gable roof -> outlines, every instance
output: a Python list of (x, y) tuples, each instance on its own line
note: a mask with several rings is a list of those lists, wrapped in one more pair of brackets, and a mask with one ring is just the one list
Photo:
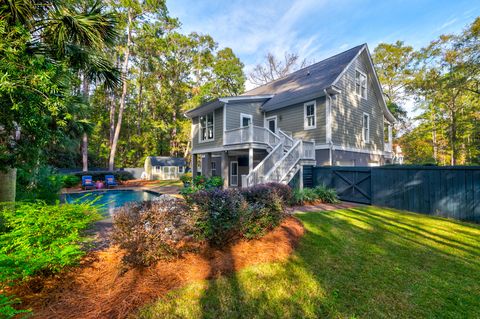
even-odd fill
[(186, 166), (186, 160), (183, 158), (174, 157), (158, 156), (149, 156), (150, 161), (152, 166)]
[(319, 97), (324, 95), (324, 90), (333, 85), (352, 60), (366, 47), (365, 43), (311, 65), (249, 91), (242, 95), (252, 95), (273, 94), (275, 95), (262, 105), (262, 111), (272, 111), (296, 103)]

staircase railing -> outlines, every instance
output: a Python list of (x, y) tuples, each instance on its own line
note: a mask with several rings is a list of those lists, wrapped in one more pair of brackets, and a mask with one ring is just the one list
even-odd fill
[(267, 173), (272, 169), (279, 160), (283, 157), (284, 153), (283, 149), (284, 147), (282, 142), (276, 145), (270, 153), (246, 176), (247, 186), (251, 186), (262, 183), (266, 182), (264, 178)]
[(297, 140), (290, 150), (285, 154), (267, 174), (264, 179), (270, 182), (282, 182), (283, 180), (290, 171), (300, 160), (302, 156), (302, 140)]
[(294, 139), (290, 136), (284, 132), (282, 130), (278, 129), (278, 134), (281, 139), (283, 139), (284, 143), (284, 147), (288, 149), (292, 147), (294, 143)]

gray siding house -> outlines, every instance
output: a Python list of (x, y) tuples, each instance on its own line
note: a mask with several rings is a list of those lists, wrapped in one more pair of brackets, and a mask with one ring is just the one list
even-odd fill
[(367, 45), (363, 44), (297, 71), (238, 96), (219, 98), (190, 110), (186, 114), (192, 121), (192, 168), (194, 175), (199, 171), (206, 176), (219, 175), (225, 179), (225, 186), (240, 187), (269, 182), (287, 183), (299, 172), (301, 188), (304, 165), (376, 166), (391, 162), (392, 156), (392, 124), (396, 121), (386, 106), (381, 87), (374, 69)]

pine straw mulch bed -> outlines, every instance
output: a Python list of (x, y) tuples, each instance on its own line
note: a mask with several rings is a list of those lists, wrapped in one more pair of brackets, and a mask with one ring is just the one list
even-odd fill
[(92, 253), (84, 258), (80, 266), (63, 273), (52, 278), (42, 279), (39, 286), (32, 283), (13, 292), (24, 301), (21, 307), (32, 308), (35, 318), (126, 318), (139, 307), (152, 301), (173, 289), (183, 286), (192, 281), (212, 278), (238, 270), (247, 266), (260, 263), (285, 260), (292, 252), (304, 232), (301, 222), (293, 217), (288, 217), (283, 223), (260, 239), (240, 242), (222, 250), (204, 247), (200, 253), (189, 253), (178, 259), (171, 261), (162, 261), (151, 267), (140, 269), (125, 269), (121, 262), (122, 251), (115, 247)]

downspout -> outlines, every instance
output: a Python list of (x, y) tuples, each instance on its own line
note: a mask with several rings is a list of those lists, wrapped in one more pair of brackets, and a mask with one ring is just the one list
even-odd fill
[(332, 100), (331, 96), (325, 88), (324, 91), (326, 98), (326, 141), (328, 145), (329, 155), (329, 165), (332, 166), (333, 164), (333, 148), (331, 134), (332, 125), (331, 118), (331, 110)]

